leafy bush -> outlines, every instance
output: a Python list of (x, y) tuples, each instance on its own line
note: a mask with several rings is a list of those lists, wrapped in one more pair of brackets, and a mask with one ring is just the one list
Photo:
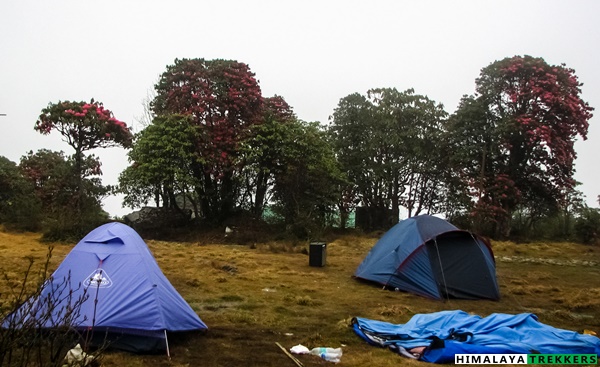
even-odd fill
[(41, 218), (40, 214), (41, 204), (35, 195), (33, 195), (33, 187), (21, 174), (16, 164), (4, 157), (0, 157), (0, 223), (4, 223), (7, 227), (22, 230), (28, 230), (33, 231), (39, 229)]
[(585, 244), (598, 244), (600, 241), (600, 210), (593, 208), (583, 208), (581, 212), (575, 223), (575, 234), (578, 240)]

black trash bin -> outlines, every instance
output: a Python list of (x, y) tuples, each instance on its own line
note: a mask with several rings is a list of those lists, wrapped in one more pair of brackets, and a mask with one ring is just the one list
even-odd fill
[(316, 267), (321, 267), (325, 266), (326, 262), (326, 243), (322, 242), (312, 242), (309, 246), (309, 265)]

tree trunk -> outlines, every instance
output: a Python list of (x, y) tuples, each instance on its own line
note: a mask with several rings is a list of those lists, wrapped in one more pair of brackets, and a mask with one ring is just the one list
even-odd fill
[(391, 223), (395, 223), (398, 221), (399, 217), (399, 204), (400, 206), (399, 199), (400, 194), (399, 189), (399, 185), (398, 178), (395, 178), (393, 182), (392, 192), (391, 203), (392, 207), (391, 214), (391, 218), (389, 219)]
[(342, 229), (346, 229), (347, 223), (349, 217), (349, 213), (348, 210), (345, 205), (341, 204), (339, 204), (338, 207), (340, 218), (340, 228)]
[(267, 190), (268, 174), (265, 174), (262, 170), (258, 173), (257, 177), (256, 192), (255, 199), (253, 207), (253, 213), (256, 218), (261, 218), (264, 208), (264, 202), (266, 195)]
[(75, 205), (76, 215), (78, 226), (80, 228), (82, 223), (83, 203), (83, 197), (84, 193), (83, 186), (83, 174), (82, 169), (83, 153), (81, 147), (77, 146), (75, 149), (75, 164), (77, 193), (75, 199), (76, 200)]
[(234, 207), (234, 200), (233, 185), (232, 172), (229, 171), (225, 173), (222, 179), (221, 190), (219, 197), (221, 198), (220, 212), (218, 216), (220, 222), (226, 219), (232, 214)]
[(160, 201), (161, 203), (160, 194), (160, 187), (157, 187), (155, 190), (154, 195), (155, 205), (157, 208), (160, 207)]

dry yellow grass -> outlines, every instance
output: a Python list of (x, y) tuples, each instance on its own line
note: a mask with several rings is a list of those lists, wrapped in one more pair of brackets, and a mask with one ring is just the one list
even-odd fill
[[(325, 267), (308, 266), (307, 244), (293, 245), (283, 241), (258, 243), (247, 246), (219, 243), (218, 238), (207, 241), (173, 242), (148, 240), (148, 245), (169, 280), (210, 328), (206, 333), (171, 337), (171, 362), (161, 355), (143, 356), (114, 352), (107, 354), (103, 366), (294, 366), (276, 345), (277, 341), (287, 348), (294, 345), (343, 347), (342, 366), (390, 366), (423, 364), (405, 359), (389, 351), (369, 346), (356, 336), (348, 326), (350, 319), (357, 316), (402, 324), (415, 314), (458, 309), (484, 316), (495, 312), (512, 313), (535, 312), (543, 323), (576, 331), (593, 330), (600, 333), (600, 284), (599, 249), (570, 243), (515, 244), (508, 242), (493, 243), (502, 298), (499, 302), (455, 300), (439, 302), (401, 292), (391, 292), (353, 279), (352, 274), (377, 239), (373, 237), (345, 235), (329, 239), (327, 249), (327, 263)], [(0, 231), (0, 271), (15, 276), (21, 274), (28, 255), (43, 263), (48, 246), (39, 242), (39, 235), (28, 233), (17, 234)], [(57, 266), (74, 244), (55, 244), (51, 266)], [(316, 357), (299, 356), (305, 366), (330, 365)]]

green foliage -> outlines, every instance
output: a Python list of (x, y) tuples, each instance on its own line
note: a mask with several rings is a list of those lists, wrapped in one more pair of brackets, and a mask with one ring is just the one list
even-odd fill
[(124, 203), (132, 208), (143, 206), (152, 200), (156, 201), (157, 206), (170, 207), (177, 207), (177, 197), (185, 197), (189, 199), (197, 211), (197, 198), (194, 190), (198, 184), (194, 178), (194, 169), (202, 164), (202, 158), (196, 153), (195, 144), (200, 138), (200, 131), (197, 126), (192, 124), (190, 117), (179, 115), (157, 116), (149, 126), (136, 135), (134, 146), (128, 154), (131, 165), (122, 172), (119, 178), (119, 191), (125, 195)]
[[(109, 216), (102, 210), (101, 201), (110, 189), (103, 186), (97, 177), (100, 165), (97, 159), (93, 156), (85, 157), (81, 170), (83, 176), (80, 182), (73, 157), (65, 157), (63, 152), (55, 152), (43, 149), (35, 153), (31, 151), (26, 155), (22, 157), (19, 167), (24, 178), (32, 187), (31, 197), (36, 199), (40, 204), (39, 210), (37, 214), (41, 221), (41, 228), (46, 239), (53, 240), (78, 240), (89, 231), (107, 220)], [(78, 206), (73, 206), (74, 201), (81, 204)]]
[[(101, 209), (101, 199), (108, 192), (108, 188), (102, 186), (97, 178), (87, 177), (82, 181), (83, 196), (78, 199), (82, 204), (82, 211), (72, 205), (74, 198), (78, 193), (72, 159), (65, 157), (63, 153), (43, 149), (35, 153), (31, 152), (22, 157), (18, 166), (4, 157), (0, 157), (0, 222), (11, 228), (34, 231), (42, 231), (46, 240), (78, 240), (89, 231), (107, 220), (109, 216)], [(98, 162), (91, 156), (85, 160), (85, 172), (97, 171)]]
[(443, 126), (446, 116), (442, 106), (424, 96), (418, 95), (411, 89), (401, 92), (392, 88), (370, 89), (365, 97), (356, 93), (341, 99), (333, 114), (330, 132), (337, 156), (350, 184), (343, 189), (344, 195), (340, 206), (342, 212), (351, 210), (354, 204), (361, 202), (363, 206), (386, 208), (392, 208), (392, 217), (398, 218), (398, 209), (401, 204), (408, 209), (410, 215), (415, 215), (436, 210), (443, 200), (443, 163), (444, 153), (440, 148), (443, 144)]
[(79, 211), (72, 208), (68, 208), (51, 216), (46, 217), (44, 221), (42, 240), (51, 242), (58, 241), (77, 242), (92, 230), (100, 225), (108, 222), (109, 218), (108, 214), (102, 210), (102, 208), (94, 202), (83, 202), (83, 211)]
[(371, 159), (369, 152), (370, 140), (375, 128), (372, 124), (373, 120), (372, 116), (371, 105), (365, 96), (355, 93), (341, 99), (331, 118), (332, 123), (329, 129), (330, 140), (341, 169), (347, 179), (341, 188), (341, 195), (338, 205), (342, 221), (341, 226), (345, 227), (345, 219), (356, 207), (361, 201), (360, 197), (373, 185), (374, 176), (369, 174)]
[(581, 210), (579, 216), (576, 220), (575, 225), (575, 234), (578, 240), (585, 244), (596, 244), (600, 243), (600, 209), (586, 207)]
[(276, 204), (276, 212), (283, 217), (285, 222), (294, 234), (302, 238), (317, 238), (326, 224), (327, 220), (339, 198), (339, 188), (343, 180), (333, 151), (326, 138), (326, 133), (318, 123), (308, 123), (300, 121), (287, 124), (287, 131), (282, 137), (281, 167), (274, 174), (274, 194), (273, 198)]
[(40, 229), (41, 219), (41, 203), (34, 194), (34, 186), (24, 178), (17, 164), (4, 157), (0, 157), (0, 223), (15, 229), (34, 231)]
[(532, 209), (522, 206), (517, 209), (513, 215), (511, 223), (511, 238), (527, 241), (536, 239), (557, 240), (575, 240), (574, 229), (575, 219), (585, 207), (582, 193), (574, 189), (573, 192), (566, 196), (562, 206), (558, 209), (554, 208), (543, 208), (543, 201), (537, 206)]
[(285, 167), (285, 144), (290, 140), (289, 136), (294, 133), (293, 130), (297, 120), (291, 108), (281, 95), (264, 99), (262, 119), (259, 123), (252, 126), (251, 137), (242, 144), (241, 155), (244, 165), (242, 172), (242, 177), (245, 184), (244, 189), (241, 193), (240, 201), (243, 208), (247, 206), (257, 219), (262, 217), (264, 207), (270, 198), (275, 174), (282, 171)]
[(41, 149), (34, 153), (33, 151), (28, 152), (26, 156), (21, 157), (20, 168), (24, 175), (33, 185), (35, 194), (41, 202), (46, 211), (50, 213), (61, 212), (63, 208), (72, 204), (72, 198), (76, 190), (76, 174), (72, 165), (72, 161), (69, 161), (63, 152), (56, 152), (45, 149)]

